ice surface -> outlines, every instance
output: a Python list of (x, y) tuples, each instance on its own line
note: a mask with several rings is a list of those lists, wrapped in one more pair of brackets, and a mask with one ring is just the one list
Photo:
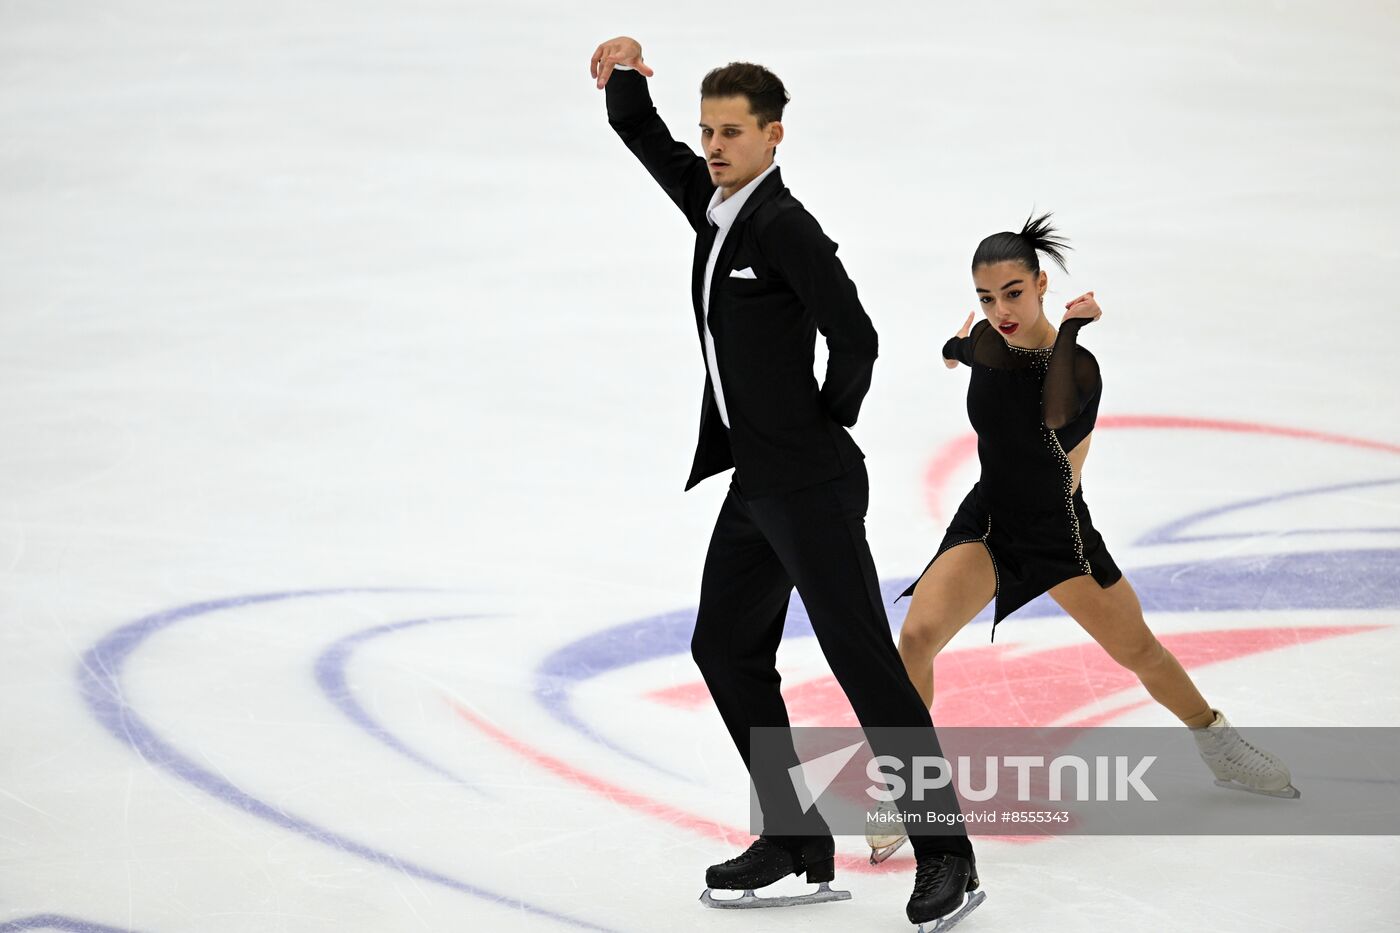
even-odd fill
[[(597, 42), (624, 31), (643, 41), (661, 114), (689, 140), (704, 70), (736, 58), (767, 62), (790, 87), (783, 176), (836, 242), (881, 336), (882, 355), (857, 430), (873, 481), (868, 533), (887, 588), (896, 593), (926, 562), (976, 469), (965, 456), (964, 373), (944, 371), (936, 351), (973, 306), (967, 264), (978, 239), (1051, 208), (1076, 248), (1048, 296), (1057, 303), (1094, 288), (1106, 315), (1082, 334), (1104, 370), (1103, 420), (1084, 477), (1096, 522), (1165, 639), (1282, 631), (1274, 648), (1192, 668), (1204, 693), (1239, 725), (1399, 725), (1400, 424), (1394, 330), (1400, 235), (1400, 16), (1391, 4), (767, 4), (319, 2), (57, 4), (9, 0), (0, 14), (0, 929), (179, 931), (649, 930), (900, 930), (912, 875), (906, 853), (876, 871), (841, 870), (851, 903), (734, 917), (698, 905), (704, 867), (742, 847), (747, 810), (742, 770), (684, 648), (722, 478), (683, 496), (704, 372), (688, 303), (689, 229), (609, 130), (586, 63)], [(1395, 930), (1400, 847), (1393, 838), (1075, 838), (977, 844), (987, 899), (966, 930)], [(1074, 673), (1049, 681), (947, 694), (938, 721), (1036, 722), (1057, 690), (1056, 722), (1169, 723), (1138, 687), (1102, 691)], [(1033, 653), (1086, 640), (1075, 624), (1038, 603), (1001, 625), (994, 653), (977, 623), (953, 641), (974, 685)], [(797, 620), (779, 661), (804, 722), (840, 716), (823, 661)], [(1290, 644), (1289, 629), (1362, 627)]]

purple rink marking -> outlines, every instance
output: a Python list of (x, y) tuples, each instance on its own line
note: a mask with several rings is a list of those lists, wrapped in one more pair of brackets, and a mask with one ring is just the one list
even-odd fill
[(21, 931), (44, 930), (58, 930), (70, 933), (136, 933), (131, 928), (109, 926), (78, 919), (51, 914), (44, 914), (8, 922), (0, 923), (0, 933), (17, 933)]
[(415, 619), (384, 624), (356, 632), (333, 643), (318, 657), (314, 665), (315, 677), (324, 695), (354, 724), (399, 754), (434, 773), (477, 793), (490, 796), (448, 769), (415, 751), (371, 716), (355, 696), (347, 681), (346, 670), (349, 660), (360, 645), (376, 637), (425, 624), (483, 618), (478, 615), (454, 615)]
[(435, 590), (402, 588), (346, 588), (256, 594), (190, 604), (143, 617), (111, 631), (81, 657), (77, 673), (82, 697), (97, 720), (119, 741), (131, 747), (145, 762), (167, 771), (213, 797), (248, 814), (332, 848), (401, 873), (528, 914), (584, 929), (609, 930), (590, 922), (560, 914), (509, 895), (500, 894), (457, 879), (364, 844), (282, 810), (245, 791), (224, 778), (200, 766), (159, 736), (136, 712), (123, 695), (120, 678), (125, 662), (149, 637), (180, 622), (227, 610), (289, 600), (347, 595), (440, 592)]
[[(1128, 574), (1145, 612), (1264, 611), (1316, 609), (1376, 609), (1400, 607), (1400, 551), (1393, 548), (1229, 557), (1205, 563), (1186, 563), (1138, 568)], [(558, 721), (597, 744), (660, 773), (691, 781), (610, 740), (581, 718), (573, 708), (573, 692), (586, 680), (639, 663), (688, 651), (696, 610), (691, 607), (629, 622), (588, 635), (550, 653), (536, 669), (534, 697)], [(1177, 543), (1235, 536), (1177, 537), (1178, 533), (1192, 524), (1228, 512), (1291, 499), (1397, 483), (1397, 478), (1302, 489), (1239, 502), (1192, 514), (1149, 531), (1138, 540), (1139, 544)], [(811, 637), (811, 625), (799, 595), (793, 594), (785, 624), (784, 637)], [(1014, 619), (1062, 615), (1062, 611), (1048, 595), (1041, 595), (1013, 614)], [(882, 596), (890, 603), (914, 580), (909, 578), (881, 584)], [(891, 629), (898, 631), (908, 605), (891, 610)], [(990, 604), (973, 621), (988, 624), (992, 617)], [(1350, 529), (1322, 529), (1317, 533), (1333, 533)]]
[(1400, 477), (1306, 488), (1278, 494), (1241, 501), (1193, 513), (1148, 531), (1136, 541), (1136, 545), (1152, 545), (1305, 534), (1377, 533), (1398, 532), (1400, 528), (1365, 527), (1354, 528), (1300, 529), (1277, 532), (1239, 532), (1198, 535), (1182, 535), (1181, 532), (1191, 526), (1221, 515), (1287, 500), (1324, 495), (1332, 493), (1397, 484)]

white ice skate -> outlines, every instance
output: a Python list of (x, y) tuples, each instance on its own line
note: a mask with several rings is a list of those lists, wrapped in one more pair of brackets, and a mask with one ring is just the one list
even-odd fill
[(870, 864), (874, 865), (884, 861), (896, 852), (908, 839), (897, 809), (892, 803), (883, 802), (872, 812), (867, 814), (866, 823), (866, 840), (871, 849)]
[(1251, 744), (1240, 735), (1219, 710), (1211, 709), (1216, 718), (1209, 726), (1191, 731), (1203, 760), (1215, 776), (1218, 786), (1278, 797), (1294, 799), (1301, 797), (1300, 791), (1292, 785), (1289, 770), (1278, 757)]

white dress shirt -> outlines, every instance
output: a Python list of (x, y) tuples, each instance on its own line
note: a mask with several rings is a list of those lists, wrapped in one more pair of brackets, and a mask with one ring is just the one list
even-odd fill
[(703, 285), (702, 298), (705, 325), (704, 330), (704, 342), (705, 354), (720, 417), (727, 429), (730, 425), (717, 364), (714, 342), (708, 323), (709, 302), (714, 268), (728, 231), (747, 200), (762, 181), (778, 167), (775, 162), (738, 191), (722, 200), (722, 189), (716, 187), (707, 210), (707, 218), (718, 230), (707, 261)]

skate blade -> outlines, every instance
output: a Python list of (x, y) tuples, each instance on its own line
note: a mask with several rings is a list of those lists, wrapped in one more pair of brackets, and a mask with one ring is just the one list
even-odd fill
[(1297, 799), (1301, 797), (1301, 792), (1291, 784), (1282, 789), (1274, 790), (1256, 789), (1240, 783), (1224, 779), (1216, 779), (1214, 783), (1218, 786), (1230, 789), (1274, 797), (1289, 799)]
[(930, 922), (920, 923), (918, 927), (918, 933), (940, 933), (951, 928), (979, 906), (986, 898), (985, 891), (978, 890), (965, 895), (964, 903), (956, 912)]
[(701, 902), (705, 907), (723, 909), (747, 909), (773, 907), (787, 907), (850, 900), (852, 894), (848, 891), (831, 889), (828, 882), (822, 882), (816, 891), (805, 895), (761, 897), (757, 896), (752, 889), (745, 890), (739, 898), (716, 898), (712, 896), (711, 889), (706, 888), (700, 897)]
[(890, 857), (908, 841), (908, 836), (901, 836), (894, 842), (890, 844), (880, 846), (872, 845), (869, 862), (873, 865), (881, 863)]

